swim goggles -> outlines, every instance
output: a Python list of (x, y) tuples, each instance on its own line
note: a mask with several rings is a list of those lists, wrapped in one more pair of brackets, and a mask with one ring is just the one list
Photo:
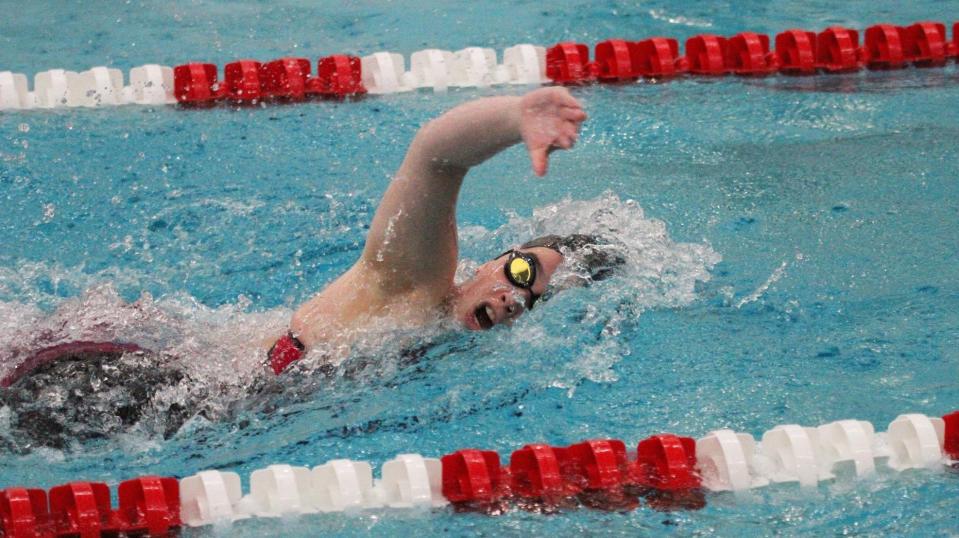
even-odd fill
[[(510, 254), (504, 266), (504, 270), (507, 280), (515, 286), (519, 288), (531, 290), (535, 282), (537, 274), (537, 266), (535, 258), (531, 255), (526, 253), (510, 250), (502, 255)], [(540, 296), (531, 292), (531, 298), (526, 308), (531, 310), (533, 305)]]

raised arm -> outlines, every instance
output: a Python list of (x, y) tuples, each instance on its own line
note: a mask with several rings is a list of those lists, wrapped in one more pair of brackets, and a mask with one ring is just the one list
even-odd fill
[(495, 97), (476, 100), (457, 107), (429, 123), (419, 131), (395, 177), (386, 192), (373, 220), (362, 257), (358, 263), (363, 271), (374, 272), (382, 292), (393, 294), (417, 291), (441, 296), (447, 294), (452, 283), (458, 256), (455, 208), (462, 181), (468, 170), (514, 144), (525, 141), (534, 171), (539, 176), (546, 174), (548, 153), (557, 148), (568, 149), (575, 143), (579, 124), (587, 117), (578, 102), (564, 88), (544, 88), (519, 97)]

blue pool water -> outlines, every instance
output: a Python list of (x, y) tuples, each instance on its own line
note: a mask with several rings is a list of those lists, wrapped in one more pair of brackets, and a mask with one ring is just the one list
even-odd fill
[[(941, 69), (796, 78), (693, 80), (573, 89), (590, 114), (576, 151), (555, 155), (547, 179), (534, 179), (522, 151), (512, 149), (469, 175), (458, 206), (464, 272), (509, 245), (546, 231), (602, 230), (630, 246), (632, 267), (617, 278), (557, 296), (510, 328), (475, 334), (426, 331), (403, 336), (433, 344), (417, 362), (406, 359), (382, 339), (372, 339), (335, 379), (295, 371), (286, 384), (251, 397), (251, 364), (261, 357), (253, 342), (277, 334), (295, 307), (354, 262), (376, 205), (418, 126), (456, 104), (481, 95), (522, 92), (515, 88), (390, 95), (348, 103), (323, 102), (252, 109), (179, 110), (174, 107), (41, 111), (0, 114), (0, 358), (7, 369), (29, 348), (75, 339), (110, 338), (131, 341), (186, 359), (189, 377), (158, 395), (142, 417), (128, 424), (64, 418), (58, 443), (37, 444), (17, 429), (23, 409), (0, 408), (0, 484), (52, 485), (79, 478), (115, 482), (144, 473), (185, 476), (210, 467), (248, 472), (276, 461), (312, 466), (340, 456), (380, 463), (404, 451), (436, 456), (466, 447), (495, 449), (503, 456), (531, 441), (565, 444), (599, 436), (635, 441), (664, 430), (696, 437), (723, 426), (758, 434), (780, 423), (818, 424), (853, 416), (884, 427), (901, 412), (940, 414), (959, 408), (959, 73), (954, 65)], [(959, 19), (959, 2), (636, 2), (526, 3), (359, 2), (321, 9), (305, 1), (131, 2), (94, 11), (82, 2), (32, 2), (0, 21), (0, 68), (23, 72), (108, 64), (125, 69), (141, 64), (325, 54), (489, 46), (661, 35), (685, 38), (698, 33), (775, 32), (788, 28)], [(859, 483), (845, 479), (805, 492), (774, 486), (744, 497), (711, 493), (703, 511), (663, 513), (644, 507), (624, 514), (577, 510), (551, 516), (516, 511), (500, 516), (389, 511), (293, 518), (282, 522), (284, 535), (453, 533), (460, 534), (845, 534), (947, 535), (959, 532), (955, 501), (959, 475), (946, 470), (887, 474)], [(262, 519), (215, 532), (233, 536), (275, 535), (277, 521)], [(53, 411), (73, 404), (55, 386), (30, 408)], [(85, 402), (93, 411), (114, 408), (129, 395), (113, 393)], [(192, 417), (179, 431), (163, 431), (171, 408)]]

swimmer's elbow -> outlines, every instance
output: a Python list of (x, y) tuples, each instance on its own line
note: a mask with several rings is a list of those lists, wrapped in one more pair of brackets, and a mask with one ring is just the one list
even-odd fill
[(471, 167), (475, 165), (469, 158), (469, 148), (460, 143), (448, 118), (441, 117), (432, 120), (423, 126), (413, 140), (408, 151), (406, 162), (414, 166), (423, 173), (435, 178), (446, 179), (458, 179), (463, 177)]

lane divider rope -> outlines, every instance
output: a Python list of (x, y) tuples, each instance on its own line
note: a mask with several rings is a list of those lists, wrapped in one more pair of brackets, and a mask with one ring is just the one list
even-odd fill
[(504, 49), (501, 64), (492, 48), (470, 47), (454, 52), (430, 48), (411, 54), (408, 72), (403, 55), (393, 52), (379, 52), (360, 58), (343, 54), (319, 58), (315, 77), (309, 58), (282, 58), (264, 63), (253, 60), (240, 60), (226, 64), (221, 82), (216, 64), (190, 63), (172, 67), (149, 64), (132, 69), (126, 86), (121, 70), (100, 66), (79, 73), (56, 68), (35, 74), (32, 92), (24, 74), (0, 71), (0, 110), (43, 108), (117, 106), (124, 104), (206, 106), (216, 103), (249, 104), (406, 92), (429, 87), (440, 93), (456, 87), (482, 87), (505, 84), (537, 85), (548, 84), (622, 83), (642, 79), (667, 79), (679, 76), (764, 76), (776, 73), (799, 76), (821, 73), (848, 73), (863, 69), (888, 70), (915, 67), (940, 67), (959, 56), (959, 21), (953, 24), (951, 42), (943, 22), (927, 21), (905, 26), (878, 24), (866, 28), (861, 46), (859, 30), (834, 25), (818, 33), (794, 28), (777, 34), (773, 41), (765, 34), (742, 32), (730, 37), (702, 34), (688, 38), (682, 56), (676, 38), (653, 37), (637, 41), (612, 39), (596, 43), (592, 60), (586, 44), (565, 42), (547, 48), (525, 43)]
[(705, 491), (743, 491), (776, 483), (794, 483), (807, 488), (848, 475), (864, 478), (879, 472), (877, 465), (898, 472), (959, 464), (959, 410), (940, 418), (904, 413), (890, 423), (886, 432), (876, 433), (869, 421), (841, 420), (813, 428), (781, 424), (764, 433), (759, 443), (749, 434), (726, 429), (712, 431), (698, 440), (669, 434), (654, 435), (639, 442), (635, 453), (628, 452), (623, 441), (612, 439), (587, 440), (567, 447), (531, 443), (513, 452), (506, 466), (494, 450), (463, 449), (437, 459), (404, 453), (383, 464), (379, 479), (374, 479), (370, 463), (339, 458), (311, 468), (279, 464), (251, 472), (248, 495), (243, 495), (239, 473), (210, 469), (182, 479), (147, 476), (121, 482), (117, 488), (118, 508), (111, 507), (110, 488), (102, 482), (72, 482), (49, 489), (9, 487), (0, 491), (0, 533), (7, 538), (78, 536), (90, 538), (122, 532), (161, 537), (177, 527), (232, 523), (244, 519), (327, 512), (354, 512), (372, 508), (437, 509), (451, 504), (459, 510), (500, 511), (516, 507), (523, 509), (559, 507), (634, 508), (640, 506), (640, 497), (654, 509), (699, 508), (706, 504)]

